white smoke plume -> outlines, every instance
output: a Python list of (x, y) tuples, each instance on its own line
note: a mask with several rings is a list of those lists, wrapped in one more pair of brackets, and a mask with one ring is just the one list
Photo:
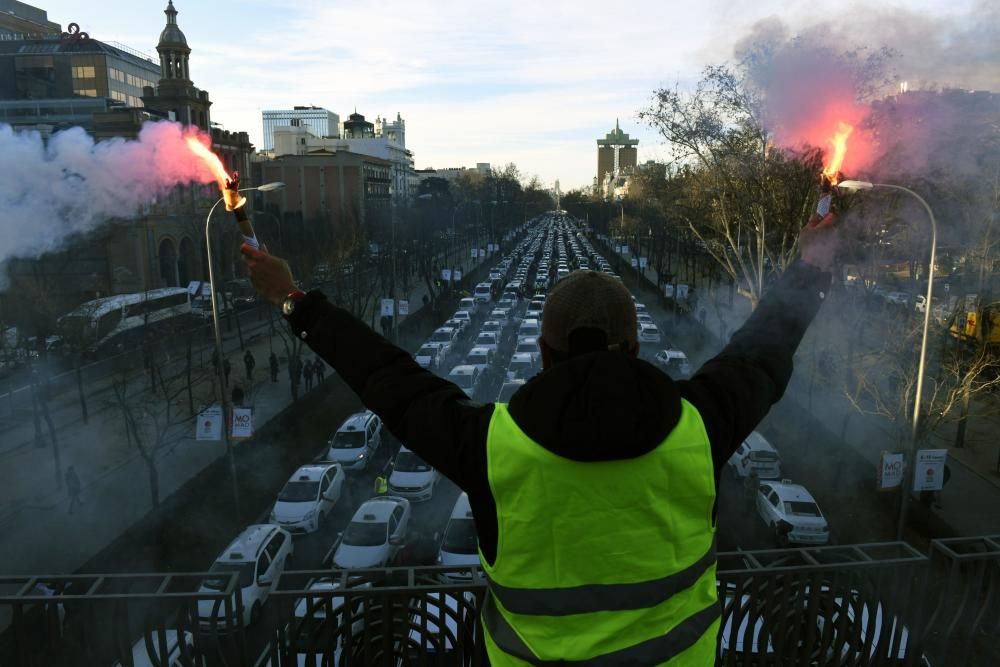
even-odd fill
[(97, 142), (80, 127), (53, 134), (47, 144), (38, 132), (17, 132), (7, 125), (0, 125), (0, 264), (13, 257), (33, 257), (62, 248), (75, 236), (89, 232), (112, 219), (129, 219), (140, 213), (144, 207), (172, 188), (182, 184), (215, 182), (211, 171), (186, 145), (185, 138), (193, 133), (178, 123), (164, 121), (144, 124), (136, 141), (118, 138)]

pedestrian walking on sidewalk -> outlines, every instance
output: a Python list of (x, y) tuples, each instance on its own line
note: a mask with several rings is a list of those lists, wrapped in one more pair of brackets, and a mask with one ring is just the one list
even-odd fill
[(226, 387), (228, 387), (229, 376), (231, 372), (231, 366), (230, 362), (228, 358), (224, 358), (223, 363), (224, 382)]
[(232, 390), (232, 404), (235, 406), (242, 406), (244, 401), (245, 395), (243, 390), (237, 383)]
[(252, 381), (252, 374), (256, 364), (255, 359), (250, 349), (247, 349), (243, 357), (246, 373), (246, 379), (249, 385)]
[(314, 359), (314, 369), (316, 374), (317, 380), (317, 384), (321, 384), (324, 380), (326, 371), (325, 364), (321, 359)]
[(68, 514), (74, 514), (74, 508), (78, 505), (82, 506), (83, 502), (80, 497), (81, 493), (81, 484), (73, 465), (70, 465), (67, 469), (65, 475), (65, 480), (67, 492), (70, 501)]
[(272, 351), (269, 358), (270, 372), (272, 384), (278, 382), (279, 363), (276, 354)]
[(312, 387), (313, 373), (313, 366), (311, 361), (306, 362), (302, 371), (305, 381), (305, 385), (306, 391), (310, 391)]

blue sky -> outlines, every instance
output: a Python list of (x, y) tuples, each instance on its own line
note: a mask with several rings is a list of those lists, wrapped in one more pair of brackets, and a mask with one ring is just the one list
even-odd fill
[[(596, 170), (596, 139), (612, 128), (618, 117), (624, 130), (640, 139), (640, 161), (666, 156), (655, 134), (635, 119), (655, 88), (665, 85), (691, 85), (704, 65), (730, 59), (734, 44), (759, 20), (777, 15), (793, 29), (825, 19), (857, 16), (849, 4), (770, 0), (756, 2), (637, 0), (627, 3), (551, 0), (493, 2), (394, 0), (375, 2), (244, 0), (176, 0), (178, 21), (192, 49), (191, 70), (194, 83), (212, 94), (212, 118), (231, 130), (246, 130), (259, 145), (262, 109), (309, 103), (326, 107), (345, 117), (356, 108), (370, 119), (401, 113), (407, 123), (407, 141), (419, 168), (513, 163), (549, 183), (559, 177), (564, 190), (590, 184)], [(70, 0), (28, 0), (49, 12), (49, 19), (65, 25), (75, 21), (94, 38), (118, 41), (152, 54), (165, 21), (166, 0), (108, 0), (84, 5)], [(880, 9), (894, 7), (944, 16), (966, 11), (976, 0), (911, 0), (904, 3), (873, 3)], [(816, 7), (828, 6), (831, 15), (816, 17)]]

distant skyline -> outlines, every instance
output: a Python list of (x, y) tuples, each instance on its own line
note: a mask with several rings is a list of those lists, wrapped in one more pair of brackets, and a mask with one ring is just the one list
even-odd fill
[[(663, 86), (691, 87), (704, 66), (730, 59), (735, 45), (758, 21), (777, 15), (792, 29), (838, 16), (817, 16), (815, 2), (767, 0), (751, 4), (714, 0), (697, 3), (639, 1), (622, 5), (592, 2), (526, 2), (388, 1), (373, 5), (341, 2), (257, 0), (200, 2), (175, 0), (179, 23), (192, 49), (190, 68), (194, 83), (212, 94), (212, 118), (230, 130), (247, 131), (258, 148), (262, 143), (261, 110), (306, 105), (323, 106), (345, 118), (356, 109), (370, 120), (400, 113), (406, 121), (407, 147), (415, 153), (417, 168), (516, 163), (525, 175), (538, 175), (549, 187), (559, 178), (563, 191), (590, 185), (596, 172), (596, 142), (619, 121), (623, 130), (639, 140), (639, 162), (667, 156), (655, 132), (637, 121), (637, 111), (647, 105), (654, 89)], [(94, 38), (119, 42), (152, 55), (165, 19), (166, 0), (106, 0), (85, 6), (66, 0), (29, 0), (63, 26), (75, 21)], [(902, 3), (878, 3), (881, 13), (896, 8), (960, 21), (973, 7), (993, 0), (912, 0)], [(858, 13), (842, 5), (829, 10), (852, 20)]]

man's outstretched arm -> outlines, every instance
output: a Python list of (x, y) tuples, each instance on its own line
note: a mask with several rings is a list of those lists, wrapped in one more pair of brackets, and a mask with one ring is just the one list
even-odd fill
[[(473, 403), (459, 387), (421, 368), (406, 351), (390, 343), (348, 312), (329, 303), (321, 291), (312, 291), (298, 303), (288, 320), (294, 332), (337, 371), (338, 375), (357, 393), (364, 405), (379, 415), (392, 433), (431, 465), (463, 488), (474, 473), (481, 469), (486, 426), (492, 413), (492, 407)], [(254, 285), (264, 298), (277, 305), (295, 288), (286, 264), (281, 260), (243, 245), (242, 252)]]
[(799, 240), (803, 256), (789, 268), (777, 283), (765, 293), (756, 309), (720, 353), (705, 363), (689, 381), (679, 383), (682, 396), (693, 404), (702, 416), (712, 445), (713, 457), (718, 470), (767, 414), (770, 409), (783, 395), (793, 372), (793, 357), (806, 331), (819, 310), (831, 281), (830, 269), (836, 245), (836, 228), (818, 230), (806, 229)]

